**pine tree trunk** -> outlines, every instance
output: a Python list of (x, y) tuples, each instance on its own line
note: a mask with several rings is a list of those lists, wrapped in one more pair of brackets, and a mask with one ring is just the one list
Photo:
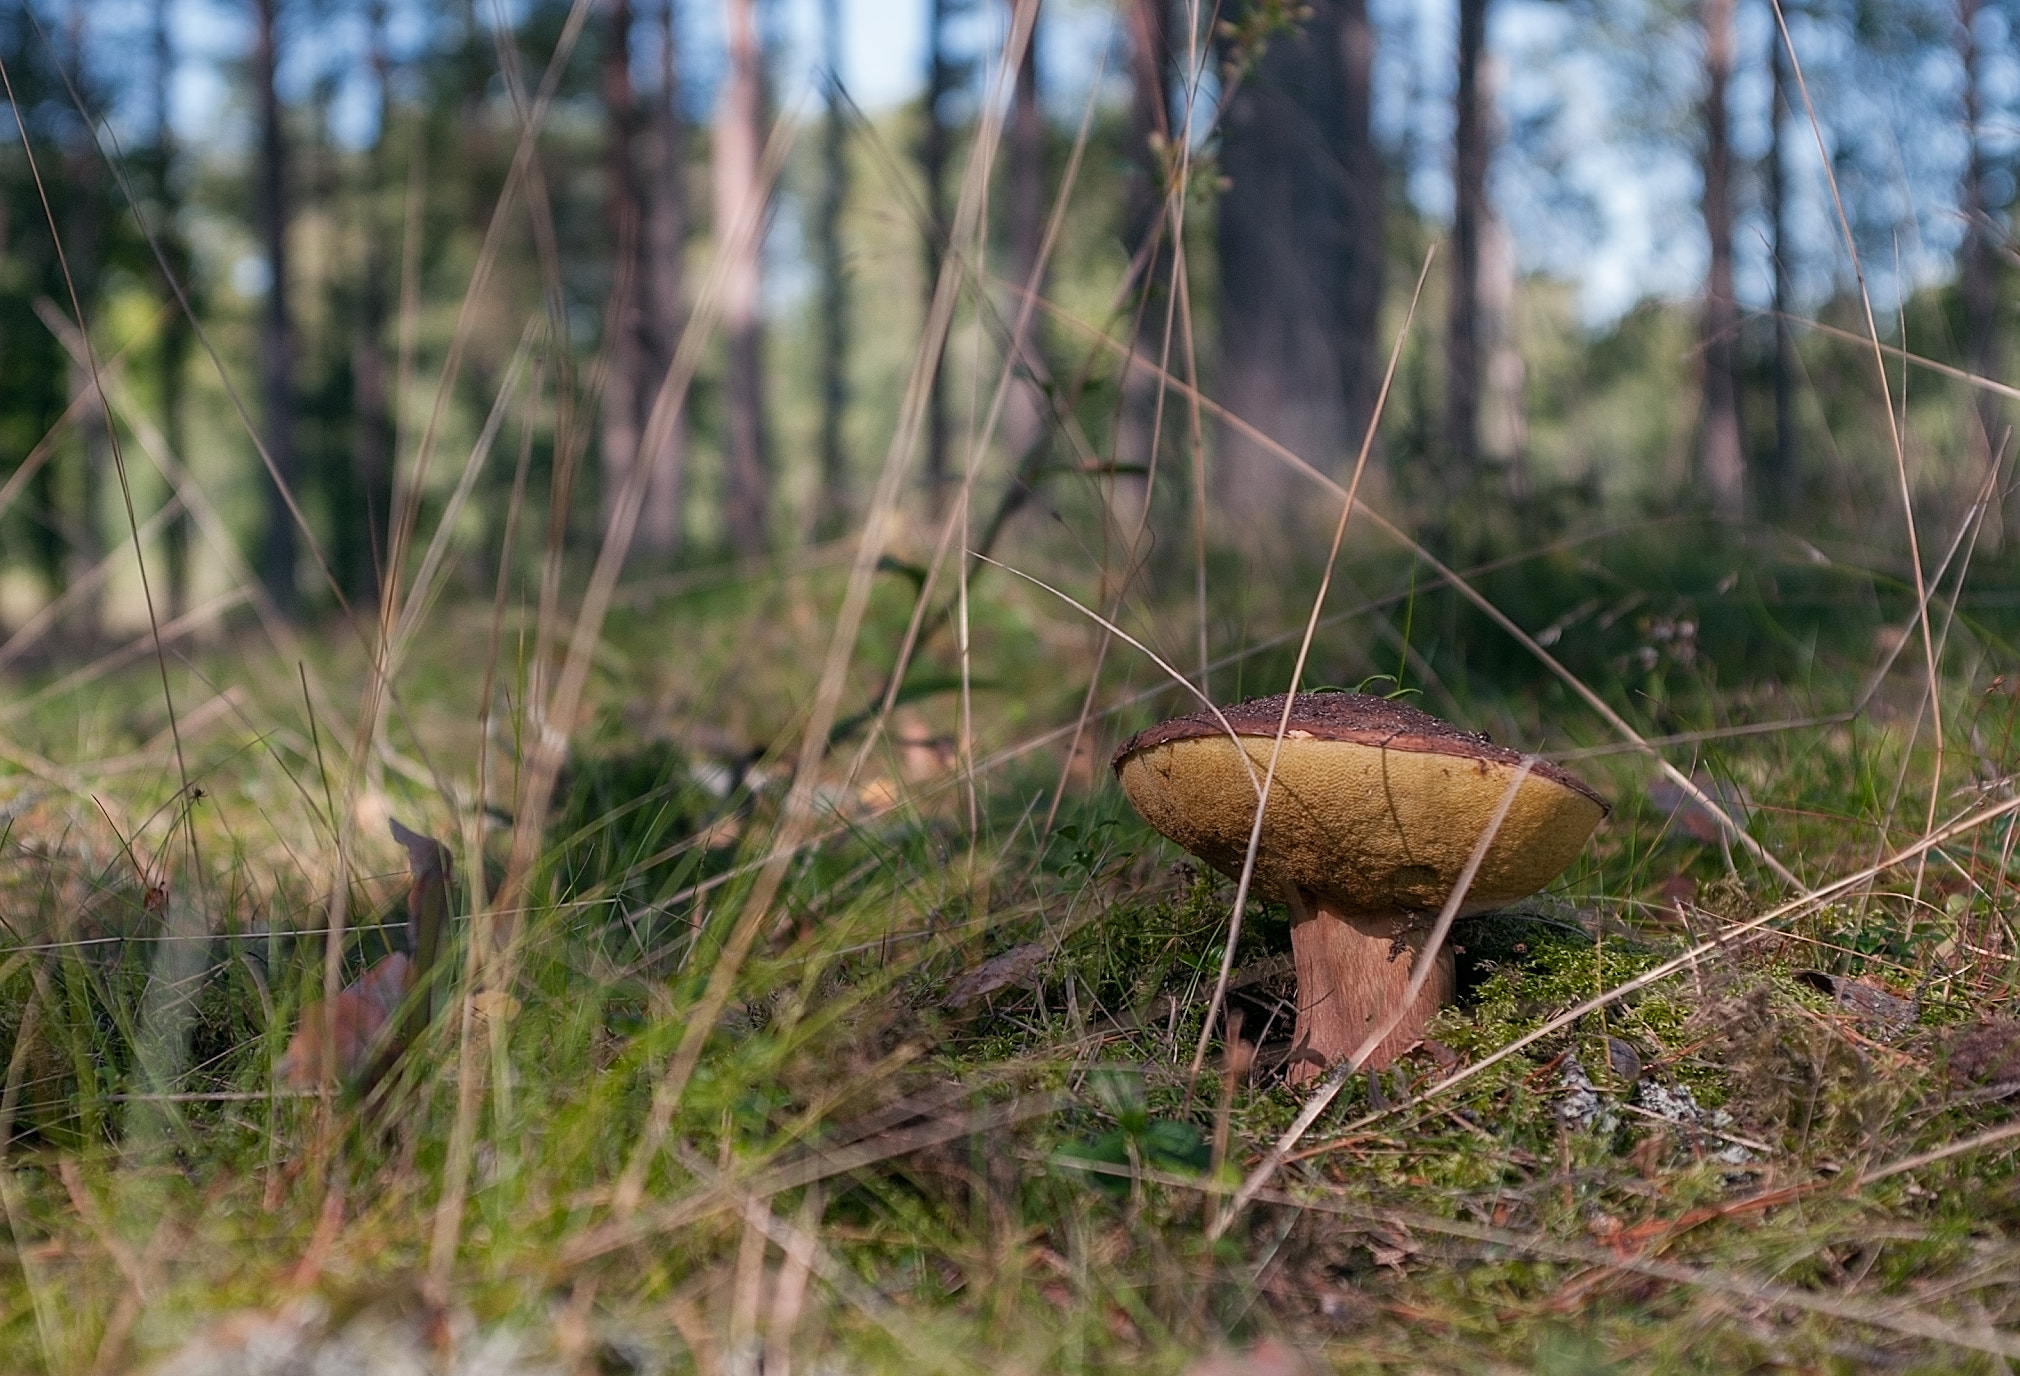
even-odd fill
[[(1963, 76), (1963, 115), (1970, 150), (1960, 197), (1966, 232), (1959, 253), (1960, 286), (1965, 315), (1968, 368), (1979, 377), (1999, 380), (2002, 363), (1997, 327), (1997, 274), (1995, 252), (1996, 227), (1992, 222), (1986, 196), (1987, 163), (1982, 138), (1982, 96), (1976, 26), (1981, 6), (1978, 0), (1958, 0), (1958, 54)], [(2003, 422), (1998, 398), (1983, 389), (1973, 389), (1976, 434), (1973, 440), (1983, 458), (2000, 443)]]
[[(1043, 293), (1046, 284), (1039, 272), (1047, 210), (1044, 182), (1044, 131), (1038, 65), (1039, 27), (1042, 0), (1010, 0), (1014, 30), (1016, 17), (1029, 9), (1031, 31), (1017, 73), (1007, 139), (1009, 276), (1019, 289)], [(1047, 405), (1037, 381), (1034, 352), (1039, 346), (1041, 315), (1018, 296), (1006, 302), (1006, 316), (1012, 323), (1025, 318), (1025, 326), (1011, 341), (1016, 384), (1006, 402), (1003, 438), (1015, 471), (1044, 437)]]
[(276, 482), (267, 488), (266, 527), (259, 566), (261, 578), (275, 606), (283, 615), (292, 616), (300, 604), (296, 578), (297, 534), (288, 498), (299, 485), (299, 464), (294, 438), (295, 404), (292, 368), (295, 340), (288, 306), (287, 209), (285, 174), (287, 152), (282, 110), (275, 82), (278, 59), (278, 0), (253, 0), (256, 24), (252, 68), (260, 119), (257, 195), (259, 229), (271, 277), (260, 330), (264, 441)]
[(641, 412), (647, 390), (646, 320), (643, 239), (645, 212), (635, 160), (637, 113), (630, 75), (633, 17), (629, 0), (609, 0), (601, 63), (601, 91), (605, 112), (605, 211), (615, 242), (611, 297), (606, 314), (605, 373), (601, 402), (602, 520), (607, 529), (620, 496), (635, 471), (643, 427)]
[[(1276, 37), (1244, 76), (1225, 114), (1220, 168), (1231, 184), (1219, 201), (1220, 397), (1236, 413), (1320, 468), (1339, 473), (1357, 450), (1372, 413), (1380, 376), (1376, 332), (1383, 271), (1382, 176), (1369, 122), (1373, 36), (1364, 0), (1315, 0), (1299, 34)], [(1218, 480), (1220, 504), (1238, 533), (1261, 539), (1307, 529), (1309, 486), (1274, 455), (1230, 429), (1223, 434)]]
[[(646, 283), (646, 384), (638, 421), (642, 436), (659, 387), (670, 369), (685, 323), (684, 264), (687, 218), (685, 187), (685, 127), (680, 114), (676, 0), (663, 0), (659, 17), (660, 88), (647, 121), (650, 151), (642, 273)], [(677, 553), (682, 543), (687, 432), (684, 407), (662, 449), (645, 457), (652, 466), (636, 538), (642, 551), (663, 560)]]
[(847, 204), (850, 183), (842, 75), (844, 33), (841, 0), (821, 0), (826, 107), (821, 144), (822, 180), (813, 229), (820, 274), (819, 325), (821, 413), (820, 428), (820, 490), (814, 530), (822, 537), (838, 536), (848, 525), (851, 503), (847, 444), (844, 429), (848, 402), (849, 294), (842, 239), (842, 217)]
[(1793, 286), (1790, 259), (1797, 246), (1789, 237), (1787, 211), (1790, 185), (1787, 141), (1790, 106), (1788, 98), (1792, 75), (1779, 24), (1770, 27), (1770, 67), (1773, 85), (1767, 184), (1773, 263), (1774, 344), (1772, 370), (1775, 431), (1770, 470), (1764, 476), (1763, 493), (1777, 516), (1792, 511), (1799, 485), (1795, 413), (1796, 359), (1790, 316), (1793, 309)]
[(1445, 478), (1449, 489), (1463, 488), (1479, 467), (1483, 348), (1480, 290), (1489, 152), (1488, 122), (1480, 71), (1485, 44), (1488, 0), (1459, 0), (1453, 175), (1455, 197), (1450, 269), (1451, 286), (1446, 348)]
[(756, 213), (763, 193), (758, 183), (763, 99), (762, 53), (756, 23), (756, 0), (727, 0), (729, 71), (724, 84), (715, 137), (714, 162), (715, 226), (720, 251), (733, 253), (724, 290), (723, 318), (728, 357), (725, 393), (728, 435), (725, 525), (733, 548), (742, 555), (762, 554), (769, 546), (769, 461), (764, 411), (761, 281), (762, 217), (740, 244), (730, 242), (736, 224)]
[(388, 315), (388, 246), (392, 238), (386, 225), (382, 201), (387, 189), (386, 162), (391, 119), (390, 62), (386, 47), (387, 8), (384, 0), (373, 0), (367, 7), (369, 57), (378, 95), (378, 134), (366, 160), (362, 213), (364, 244), (357, 327), (351, 362), (355, 418), (354, 457), (358, 500), (343, 503), (362, 518), (335, 533), (340, 561), (347, 571), (346, 595), (376, 604), (380, 594), (380, 563), (386, 556), (393, 498), (393, 434), (390, 391), (383, 339)]
[[(945, 180), (951, 134), (945, 122), (943, 107), (957, 77), (945, 46), (951, 0), (928, 0), (928, 58), (918, 159), (925, 190), (925, 219), (921, 239), (923, 276), (922, 319), (930, 311), (947, 246), (948, 221)], [(949, 471), (949, 423), (945, 398), (944, 367), (933, 368), (928, 399), (923, 467), (929, 514), (936, 519), (943, 513)]]
[[(1131, 0), (1129, 13), (1131, 52), (1130, 150), (1132, 162), (1126, 189), (1124, 242), (1138, 274), (1130, 285), (1136, 314), (1133, 337), (1136, 354), (1155, 366), (1168, 363), (1167, 322), (1170, 318), (1172, 255), (1167, 217), (1164, 153), (1170, 141), (1172, 30), (1169, 0)], [(1112, 485), (1112, 503), (1121, 538), (1131, 540), (1143, 518), (1154, 449), (1160, 444), (1157, 379), (1149, 366), (1129, 366), (1122, 380), (1114, 460), (1118, 471)]]
[(1483, 460), (1504, 467), (1507, 495), (1518, 500), (1529, 496), (1527, 461), (1526, 362), (1520, 347), (1515, 318), (1517, 273), (1511, 233), (1489, 206), (1481, 226), (1480, 317), (1482, 347), (1486, 362), (1482, 381), (1481, 452)]
[[(158, 242), (175, 280), (187, 289), (189, 256), (181, 234), (181, 205), (175, 179), (177, 151), (169, 115), (170, 92), (175, 60), (169, 19), (172, 0), (155, 0), (151, 35), (154, 64), (153, 115), (156, 139), (152, 164)], [(186, 466), (190, 459), (185, 442), (183, 394), (191, 325), (179, 304), (172, 308), (158, 338), (155, 361), (160, 391), (162, 433), (171, 453)], [(183, 507), (170, 518), (164, 530), (166, 616), (173, 621), (190, 606), (190, 516)], [(175, 287), (164, 286), (172, 301)]]
[(1738, 313), (1734, 285), (1732, 175), (1727, 96), (1735, 55), (1734, 19), (1735, 0), (1701, 0), (1700, 14), (1705, 50), (1703, 181), (1702, 210), (1710, 254), (1701, 321), (1702, 427), (1699, 444), (1699, 475), (1714, 514), (1723, 521), (1739, 520), (1745, 512), (1745, 468), (1740, 421), (1737, 364)]

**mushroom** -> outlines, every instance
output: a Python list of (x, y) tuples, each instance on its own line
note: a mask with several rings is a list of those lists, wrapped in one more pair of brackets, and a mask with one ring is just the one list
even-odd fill
[[(1252, 890), (1290, 907), (1298, 1002), (1289, 1079), (1300, 1083), (1353, 1053), (1400, 1005), (1435, 915), (1446, 902), (1522, 763), (1523, 755), (1394, 700), (1334, 691), (1298, 694), (1292, 705), (1257, 851)], [(1230, 877), (1241, 873), (1257, 808), (1256, 782), (1266, 770), (1286, 704), (1282, 694), (1165, 721), (1130, 738), (1116, 753), (1112, 765), (1133, 806), (1163, 835)], [(1608, 808), (1590, 788), (1555, 765), (1533, 762), (1463, 898), (1460, 915), (1497, 908), (1541, 889), (1575, 857)], [(1432, 1017), (1454, 992), (1453, 960), (1446, 947), (1416, 999), (1364, 1064), (1378, 1070), (1420, 1039)]]

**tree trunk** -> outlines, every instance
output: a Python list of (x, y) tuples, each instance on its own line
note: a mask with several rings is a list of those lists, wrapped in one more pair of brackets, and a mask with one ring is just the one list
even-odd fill
[[(1044, 131), (1038, 65), (1039, 27), (1042, 0), (1010, 0), (1012, 31), (1018, 14), (1029, 7), (1031, 31), (1018, 70), (1007, 137), (1009, 274), (1020, 290), (1044, 291), (1046, 285), (1039, 272), (1047, 210), (1044, 182)], [(1019, 296), (1008, 303), (1006, 314), (1012, 324), (1026, 317), (1025, 328), (1012, 339), (1014, 387), (1005, 404), (1004, 442), (1015, 472), (1044, 436), (1048, 409), (1031, 356), (1037, 348), (1042, 316)]]
[(1459, 0), (1453, 172), (1455, 203), (1452, 235), (1451, 292), (1446, 348), (1445, 476), (1448, 488), (1463, 487), (1477, 473), (1480, 457), (1480, 413), (1484, 351), (1480, 295), (1489, 147), (1489, 125), (1480, 70), (1484, 48), (1489, 0)]
[[(75, 503), (66, 522), (68, 541), (67, 583), (74, 585), (92, 573), (107, 555), (104, 504), (111, 478), (109, 422), (89, 366), (74, 361), (70, 369), (70, 390), (87, 398), (76, 427), (84, 465), (75, 489)], [(96, 303), (103, 257), (103, 196), (97, 147), (90, 130), (79, 130), (66, 153), (65, 260), (80, 310), (88, 313)], [(67, 619), (70, 630), (87, 643), (96, 641), (103, 626), (104, 596), (100, 582)], [(86, 89), (84, 6), (74, 4), (69, 11), (67, 41), (71, 80), (81, 90)], [(88, 338), (91, 323), (88, 315), (75, 323)]]
[(848, 455), (844, 426), (848, 402), (849, 288), (844, 258), (841, 224), (849, 193), (848, 149), (842, 74), (844, 33), (841, 0), (822, 0), (821, 8), (826, 107), (821, 143), (822, 181), (813, 230), (820, 275), (819, 324), (821, 414), (820, 427), (820, 487), (815, 524), (818, 536), (835, 537), (846, 528), (850, 513)]
[[(1481, 460), (1504, 469), (1506, 495), (1519, 501), (1529, 495), (1527, 460), (1526, 363), (1521, 348), (1516, 317), (1518, 274), (1512, 235), (1483, 192), (1478, 223), (1479, 270), (1475, 280), (1478, 297), (1478, 349), (1481, 362), (1479, 427), (1476, 433)], [(1505, 134), (1495, 113), (1496, 67), (1491, 56), (1483, 53), (1476, 76), (1478, 104), (1488, 162)]]
[(725, 523), (732, 545), (740, 555), (762, 554), (769, 546), (769, 460), (764, 416), (761, 281), (762, 218), (740, 245), (730, 242), (735, 223), (758, 212), (763, 193), (758, 182), (762, 138), (763, 72), (755, 0), (726, 0), (729, 58), (715, 136), (714, 163), (715, 220), (719, 251), (732, 252), (724, 290), (723, 321), (729, 356), (725, 389), (728, 437)]
[[(151, 35), (154, 64), (153, 116), (156, 141), (151, 169), (156, 210), (157, 237), (175, 280), (189, 290), (189, 255), (181, 233), (180, 202), (175, 176), (177, 150), (169, 114), (170, 91), (175, 62), (169, 18), (172, 0), (155, 0)], [(159, 377), (162, 433), (171, 453), (186, 466), (190, 459), (185, 442), (183, 395), (185, 367), (191, 332), (190, 322), (179, 306), (172, 308), (158, 338), (155, 362)], [(166, 618), (174, 620), (190, 606), (190, 517), (186, 508), (180, 506), (164, 528)], [(165, 286), (172, 300), (174, 285)]]
[(1789, 236), (1787, 214), (1790, 186), (1788, 155), (1789, 87), (1793, 79), (1779, 24), (1770, 25), (1771, 121), (1766, 182), (1772, 253), (1774, 346), (1772, 357), (1772, 383), (1775, 431), (1769, 469), (1763, 476), (1763, 495), (1776, 516), (1792, 511), (1799, 481), (1794, 408), (1797, 363), (1790, 317), (1794, 305), (1790, 257), (1796, 246)]
[(356, 335), (351, 360), (355, 420), (354, 455), (357, 498), (342, 504), (363, 516), (352, 528), (336, 532), (340, 560), (348, 575), (345, 579), (347, 596), (376, 604), (381, 592), (381, 564), (387, 553), (393, 495), (393, 427), (384, 340), (388, 312), (389, 232), (382, 203), (387, 187), (386, 166), (391, 114), (390, 61), (386, 46), (387, 7), (384, 0), (372, 0), (367, 7), (369, 62), (377, 88), (377, 137), (366, 158), (362, 221), (365, 241)]
[(1745, 467), (1740, 424), (1737, 367), (1738, 312), (1734, 289), (1732, 175), (1727, 96), (1735, 55), (1734, 18), (1735, 0), (1700, 0), (1700, 15), (1705, 51), (1703, 179), (1702, 209), (1710, 255), (1701, 322), (1702, 428), (1699, 444), (1700, 479), (1715, 515), (1722, 520), (1739, 520), (1744, 514)]
[(603, 515), (607, 526), (620, 491), (641, 462), (649, 468), (632, 551), (664, 561), (678, 549), (682, 532), (685, 424), (677, 424), (663, 447), (649, 456), (640, 452), (658, 390), (669, 369), (684, 321), (682, 262), (686, 218), (678, 96), (677, 33), (673, 0), (659, 8), (659, 90), (648, 115), (631, 80), (635, 17), (628, 0), (611, 0), (602, 69), (602, 90), (606, 113), (606, 208), (616, 239), (612, 295), (607, 315), (606, 377), (602, 399)]
[[(1996, 321), (1997, 299), (1996, 234), (1986, 197), (1987, 164), (1982, 141), (1982, 99), (1976, 26), (1980, 9), (1979, 0), (1958, 0), (1958, 54), (1963, 76), (1963, 115), (1970, 150), (1960, 197), (1966, 231), (1959, 253), (1959, 278), (1966, 325), (1967, 367), (1978, 377), (1998, 379), (2002, 363)], [(1988, 391), (1973, 388), (1976, 440), (1982, 456), (1988, 456), (1999, 442), (2002, 419), (1998, 399)]]
[(643, 430), (643, 408), (649, 404), (648, 359), (646, 345), (646, 254), (643, 247), (645, 208), (636, 165), (637, 109), (630, 76), (633, 17), (629, 0), (609, 0), (601, 61), (601, 92), (605, 110), (605, 204), (607, 221), (615, 240), (611, 297), (606, 314), (605, 373), (602, 394), (602, 516), (607, 529), (620, 494), (636, 469)]
[[(1376, 333), (1383, 267), (1381, 170), (1370, 128), (1370, 77), (1374, 38), (1363, 0), (1314, 0), (1301, 32), (1272, 39), (1264, 55), (1243, 76), (1225, 114), (1220, 166), (1232, 185), (1221, 197), (1219, 216), (1221, 398), (1233, 411), (1323, 470), (1339, 471), (1357, 450), (1373, 411), (1379, 380)], [(1300, 531), (1308, 524), (1295, 513), (1313, 510), (1303, 481), (1274, 455), (1230, 429), (1223, 433), (1218, 479), (1222, 507), (1238, 530), (1254, 538)]]
[(252, 69), (261, 120), (257, 181), (258, 221), (271, 278), (260, 329), (264, 440), (277, 482), (268, 488), (266, 526), (259, 567), (267, 592), (283, 615), (293, 616), (299, 604), (296, 576), (297, 538), (289, 497), (299, 481), (299, 462), (294, 443), (293, 330), (288, 307), (286, 148), (281, 106), (275, 83), (278, 54), (278, 0), (253, 0), (256, 21)]
[[(643, 276), (647, 311), (644, 347), (648, 365), (638, 422), (642, 436), (658, 389), (670, 369), (685, 323), (684, 264), (687, 218), (685, 187), (685, 126), (681, 119), (676, 0), (663, 0), (659, 14), (659, 90), (646, 123), (650, 155), (647, 163)], [(682, 409), (664, 447), (644, 460), (652, 466), (636, 538), (643, 553), (664, 560), (677, 553), (682, 542), (687, 438), (686, 411)]]
[[(1126, 183), (1124, 243), (1138, 274), (1131, 286), (1136, 312), (1132, 335), (1136, 353), (1154, 364), (1167, 364), (1173, 254), (1167, 221), (1165, 152), (1170, 142), (1172, 31), (1169, 0), (1131, 0), (1129, 11), (1131, 54), (1130, 152), (1132, 164)], [(1147, 479), (1159, 440), (1158, 385), (1151, 368), (1127, 365), (1121, 384), (1114, 461), (1117, 471), (1112, 487), (1114, 513), (1124, 539), (1132, 538), (1145, 513)]]
[[(923, 275), (922, 318), (930, 312), (947, 246), (948, 220), (945, 183), (950, 137), (942, 106), (955, 87), (957, 74), (945, 48), (946, 28), (953, 0), (928, 0), (928, 58), (918, 158), (925, 190), (925, 219), (921, 239)], [(948, 476), (949, 424), (945, 399), (944, 367), (933, 368), (928, 399), (923, 476), (931, 515), (936, 518), (942, 513)]]

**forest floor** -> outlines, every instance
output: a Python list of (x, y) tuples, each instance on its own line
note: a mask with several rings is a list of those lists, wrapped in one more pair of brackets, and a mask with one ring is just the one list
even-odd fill
[[(2020, 1352), (2020, 1021), (2014, 1020), (2012, 693), (1989, 635), (1936, 684), (1948, 753), (1933, 750), (1919, 641), (1876, 676), (1877, 654), (1815, 659), (1797, 692), (1674, 678), (1668, 713), (1635, 718), (1744, 821), (1738, 841), (1561, 694), (1432, 682), (1426, 707), (1567, 761), (1613, 804), (1584, 857), (1545, 895), (1458, 925), (1460, 999), (1389, 1073), (1326, 1082), (1323, 1111), (1287, 1136), (1320, 1086), (1283, 1083), (1292, 992), (1284, 911), (1251, 903), (1228, 985), (1246, 1043), (1206, 1029), (1234, 890), (1142, 825), (1104, 767), (1116, 740), (1183, 703), (1144, 665), (1104, 679), (1088, 743), (1068, 748), (1098, 638), (1035, 589), (1001, 580), (973, 605), (971, 679), (916, 670), (873, 748), (847, 711), (879, 700), (875, 666), (850, 679), (805, 844), (771, 866), (836, 582), (821, 566), (620, 604), (542, 840), (525, 904), (488, 901), (510, 868), (515, 769), (531, 727), (514, 705), (530, 635), (484, 606), (443, 605), (352, 776), (365, 657), (339, 629), (291, 664), (253, 633), (35, 692), (58, 673), (18, 681), (0, 780), (0, 1047), (4, 1049), (0, 1368), (69, 1371), (1122, 1371), (1293, 1373), (1300, 1370), (2003, 1370)], [(446, 841), (456, 869), (435, 1017), (369, 1092), (298, 1089), (277, 1070), (305, 1003), (321, 995), (337, 854), (348, 854), (342, 980), (395, 946), (411, 895), (390, 819)], [(910, 606), (896, 587), (872, 606), (871, 632), (897, 644)], [(1215, 683), (1218, 698), (1282, 686), (1271, 659)], [(1323, 644), (1309, 682), (1366, 665)], [(164, 671), (179, 707), (180, 771), (161, 698)]]

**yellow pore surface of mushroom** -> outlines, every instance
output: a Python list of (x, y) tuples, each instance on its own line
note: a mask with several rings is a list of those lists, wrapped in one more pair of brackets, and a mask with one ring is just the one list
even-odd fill
[[(1258, 853), (1255, 888), (1264, 896), (1285, 900), (1293, 888), (1318, 897), (1338, 912), (1374, 914), (1441, 908), (1519, 767), (1514, 764), (1358, 742), (1287, 737), (1275, 777)], [(1256, 784), (1268, 767), (1272, 739), (1243, 735), (1239, 749), (1225, 734), (1172, 741), (1140, 750), (1120, 763), (1120, 782), (1135, 807), (1159, 832), (1229, 875), (1240, 874), (1256, 809)], [(1534, 772), (1524, 780), (1464, 900), (1461, 912), (1476, 912), (1511, 902), (1543, 888), (1573, 860), (1605, 813), (1594, 798)]]

